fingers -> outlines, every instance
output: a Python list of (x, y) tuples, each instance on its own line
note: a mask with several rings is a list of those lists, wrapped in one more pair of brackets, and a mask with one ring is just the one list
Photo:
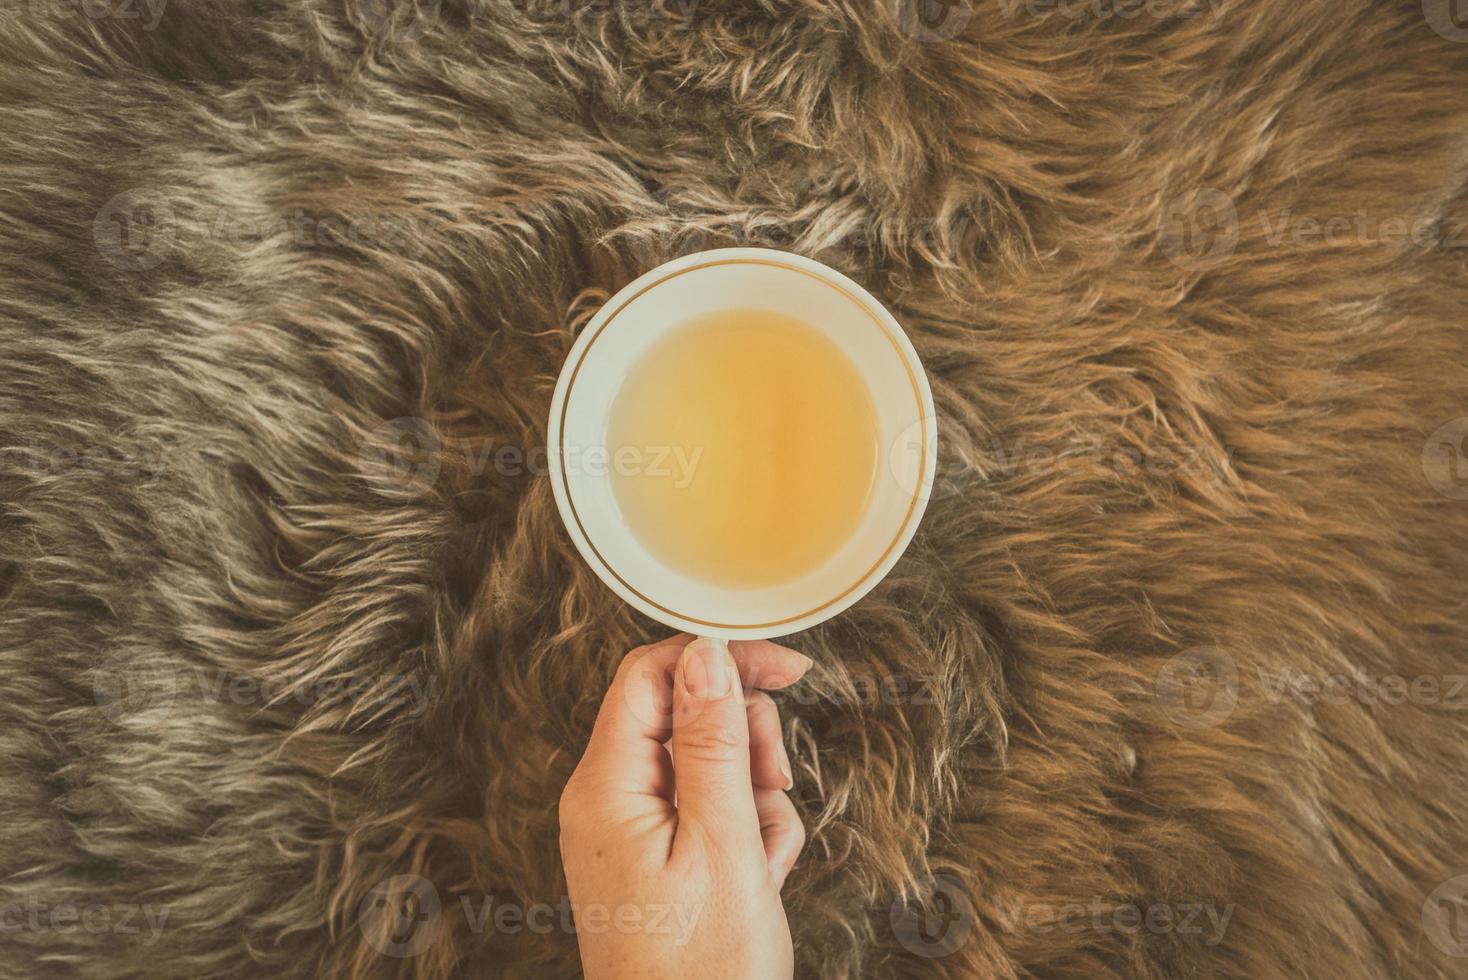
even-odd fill
[(678, 660), (674, 678), (672, 752), (677, 791), (678, 825), (674, 849), (715, 848), (734, 860), (747, 860), (763, 851), (751, 780), (749, 728), (741, 677), (724, 641), (699, 638), (688, 645)]
[[(675, 669), (686, 646), (694, 639), (688, 634), (679, 634), (632, 651), (624, 658), (602, 703), (589, 744), (574, 777), (580, 786), (611, 803), (623, 798), (631, 805), (648, 796), (684, 803), (684, 784), (699, 776), (677, 774), (663, 745), (674, 734)], [(733, 733), (700, 727), (698, 717), (709, 698), (684, 698), (681, 719), (693, 739), (743, 737), (745, 746), (745, 779), (757, 785), (783, 789), (791, 784), (788, 756), (784, 747), (776, 705), (757, 688), (780, 689), (796, 682), (808, 671), (811, 661), (792, 650), (764, 640), (731, 642), (727, 647), (736, 664), (737, 692), (731, 688), (730, 695), (739, 706), (744, 726)], [(708, 724), (728, 719), (717, 711)]]
[(604, 791), (656, 795), (671, 800), (673, 793), (672, 770), (662, 746), (671, 729), (672, 694), (669, 680), (673, 666), (690, 638), (685, 634), (634, 650), (624, 658), (603, 701), (591, 736), (576, 777)]
[[(593, 744), (615, 742), (626, 751), (631, 740), (647, 738), (667, 739), (671, 733), (672, 681), (673, 668), (684, 647), (694, 639), (690, 634), (681, 633), (667, 639), (635, 649), (624, 658), (602, 704), (593, 735)], [(798, 681), (809, 670), (810, 660), (794, 650), (763, 640), (759, 641), (735, 641), (727, 645), (739, 668), (739, 675), (745, 689), (780, 689)]]
[(768, 640), (730, 641), (729, 648), (737, 663), (746, 689), (755, 688), (767, 690), (777, 690), (790, 686), (802, 678), (812, 666), (812, 660), (797, 652)]
[(667, 639), (635, 649), (624, 658), (603, 701), (591, 740), (626, 742), (632, 740), (650, 738), (665, 741), (670, 731), (672, 703), (670, 683), (672, 669), (683, 649), (693, 638), (687, 634), (679, 634)]
[(748, 696), (746, 710), (749, 729), (751, 776), (755, 786), (788, 791), (794, 784), (787, 751), (784, 744), (778, 709), (773, 699), (761, 691), (753, 691)]
[(794, 804), (783, 791), (756, 787), (754, 793), (765, 857), (777, 889), (782, 887), (805, 843), (805, 831)]

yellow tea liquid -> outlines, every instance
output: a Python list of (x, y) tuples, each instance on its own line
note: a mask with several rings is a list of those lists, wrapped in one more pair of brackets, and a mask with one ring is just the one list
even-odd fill
[(836, 345), (804, 321), (769, 311), (749, 309), (711, 313), (691, 320), (657, 341), (630, 371), (614, 401), (609, 423), (610, 474), (617, 503), (634, 534), (663, 562), (686, 575), (723, 587), (754, 588), (789, 581), (817, 567), (851, 537), (866, 507), (880, 461), (874, 400), (853, 363)]

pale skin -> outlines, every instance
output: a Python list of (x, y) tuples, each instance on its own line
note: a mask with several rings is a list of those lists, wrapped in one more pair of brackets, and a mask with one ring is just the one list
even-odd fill
[(805, 841), (804, 829), (786, 792), (793, 784), (776, 705), (766, 692), (790, 686), (808, 671), (810, 660), (770, 641), (703, 641), (684, 634), (631, 651), (621, 664), (603, 702), (587, 749), (565, 788), (560, 801), (561, 850), (570, 898), (576, 915), (583, 970), (588, 980), (671, 980), (694, 976), (716, 980), (777, 980), (793, 976), (793, 951), (780, 891)]

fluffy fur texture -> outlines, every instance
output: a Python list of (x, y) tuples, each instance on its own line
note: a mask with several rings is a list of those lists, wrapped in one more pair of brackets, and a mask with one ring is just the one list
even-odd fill
[[(786, 892), (802, 977), (1448, 978), (1465, 974), (1435, 921), (1468, 866), (1468, 691), (1450, 691), (1464, 667), (1468, 508), (1450, 466), (1466, 391), (1468, 48), (1414, 2), (987, 3), (937, 19), (858, 0), (469, 3), (14, 0), (0, 17), (0, 833), (0, 976), (81, 978), (575, 976), (573, 934), (476, 926), (471, 911), (561, 902), (556, 803), (621, 653), (665, 630), (632, 614), (587, 572), (562, 531), (538, 454), (552, 383), (577, 330), (608, 295), (658, 260), (718, 244), (767, 244), (815, 256), (864, 282), (898, 314), (927, 364), (943, 418), (943, 484), (910, 551), (879, 590), (834, 622), (790, 641), (819, 662), (801, 691), (781, 699), (810, 845)], [(441, 900), (430, 942), (386, 956), (371, 913), (375, 885), (419, 875)], [(1377, 697), (1362, 690), (1389, 678), (1440, 680), (1439, 696)], [(912, 926), (926, 909), (957, 914), (956, 942)], [(1169, 907), (1174, 928), (1112, 913)], [(1345, 676), (1346, 694), (1310, 697), (1308, 683)]]

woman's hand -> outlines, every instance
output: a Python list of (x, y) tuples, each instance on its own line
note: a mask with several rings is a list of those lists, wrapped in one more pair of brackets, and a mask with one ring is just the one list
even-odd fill
[(625, 658), (604, 700), (585, 753), (560, 800), (561, 852), (576, 922), (584, 972), (588, 980), (701, 977), (711, 980), (776, 980), (793, 976), (793, 952), (779, 891), (804, 842), (804, 829), (785, 791), (793, 784), (775, 703), (759, 689), (780, 689), (800, 680), (811, 664), (806, 657), (768, 641), (722, 643), (683, 635), (635, 650)]

